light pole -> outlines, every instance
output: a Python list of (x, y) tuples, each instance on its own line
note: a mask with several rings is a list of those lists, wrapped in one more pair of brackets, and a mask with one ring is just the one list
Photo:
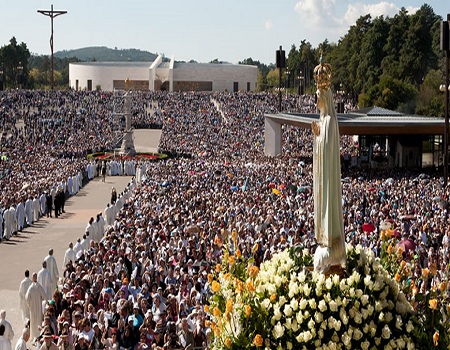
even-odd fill
[(59, 11), (53, 10), (53, 3), (51, 6), (51, 10), (38, 10), (37, 12), (50, 17), (51, 19), (51, 35), (50, 39), (51, 55), (51, 69), (52, 67), (51, 76), (51, 85), (52, 91), (54, 88), (54, 60), (53, 39), (53, 32), (54, 34), (53, 25), (53, 19), (56, 17), (67, 13), (67, 11)]
[(344, 113), (344, 96), (345, 92), (344, 92), (342, 83), (340, 83), (339, 87), (340, 87), (338, 91), (337, 90), (338, 100), (338, 113)]
[(0, 67), (0, 91), (3, 91), (4, 89), (4, 68), (3, 63)]
[(291, 73), (288, 67), (286, 67), (285, 73), (286, 77), (285, 81), (286, 97), (288, 96), (288, 92), (289, 82), (290, 73)]
[(19, 62), (19, 65), (17, 67), (17, 84), (20, 90), (22, 87), (22, 83), (21, 85), (22, 79), (22, 77), (23, 67), (21, 62)]
[(281, 114), (282, 106), (282, 97), (281, 86), (282, 72), (282, 68), (286, 68), (285, 56), (285, 52), (286, 51), (282, 50), (282, 46), (280, 44), (279, 50), (276, 51), (276, 67), (278, 68), (279, 72), (279, 84), (278, 88), (279, 104), (279, 111)]
[(447, 21), (441, 22), (441, 39), (440, 46), (445, 55), (445, 84), (443, 88), (445, 95), (445, 115), (444, 142), (444, 189), (447, 185), (448, 181), (448, 139), (449, 117), (449, 67), (450, 45), (450, 32), (449, 28), (450, 22), (450, 14), (447, 14)]

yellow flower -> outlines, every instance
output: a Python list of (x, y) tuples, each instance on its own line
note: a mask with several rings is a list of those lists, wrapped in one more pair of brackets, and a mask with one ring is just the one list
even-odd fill
[(228, 299), (226, 305), (226, 309), (228, 312), (232, 312), (231, 311), (233, 307), (233, 301), (232, 299)]
[(234, 265), (235, 261), (234, 256), (229, 256), (228, 261), (230, 265)]
[(228, 271), (224, 276), (225, 281), (226, 280), (229, 280), (231, 275)]
[(238, 248), (235, 253), (235, 255), (237, 258), (241, 258), (242, 254), (240, 250)]
[(256, 289), (254, 285), (252, 280), (248, 280), (250, 281), (247, 281), (247, 288), (249, 292), (254, 292)]
[(249, 317), (251, 313), (252, 309), (251, 306), (247, 305), (245, 307), (245, 313), (247, 317)]
[(211, 321), (207, 320), (205, 320), (205, 325), (206, 327), (210, 327), (211, 325)]
[(212, 284), (212, 289), (214, 293), (217, 293), (220, 289), (220, 285), (217, 281), (213, 281)]
[(429, 302), (429, 307), (434, 310), (438, 308), (437, 307), (438, 301), (435, 299), (430, 299)]
[(447, 282), (443, 281), (445, 282), (441, 282), (439, 285), (439, 289), (441, 292), (445, 292), (445, 291), (447, 288)]
[(210, 272), (207, 276), (208, 282), (209, 283), (211, 284), (213, 280), (213, 276)]
[(205, 313), (209, 313), (210, 311), (210, 309), (208, 305), (206, 303), (204, 306), (204, 311)]
[(404, 260), (402, 260), (400, 265), (402, 269), (405, 268), (406, 265), (406, 261)]
[(215, 329), (214, 327), (214, 334), (217, 338), (220, 334), (220, 330), (217, 326)]
[(436, 331), (433, 336), (433, 341), (435, 346), (437, 347), (438, 346), (439, 334), (439, 333), (440, 332)]
[(415, 286), (413, 286), (412, 289), (412, 295), (415, 296), (419, 291), (417, 287)]
[(220, 272), (221, 270), (221, 266), (222, 265), (218, 264), (216, 266), (216, 272)]
[(259, 270), (257, 266), (252, 265), (248, 267), (248, 272), (250, 277), (255, 277), (259, 272)]
[(213, 315), (216, 317), (219, 317), (221, 313), (219, 308), (218, 307), (214, 307), (213, 311)]
[(236, 289), (238, 293), (240, 293), (244, 290), (244, 286), (242, 281), (238, 280), (236, 280)]
[(275, 293), (270, 296), (270, 301), (273, 302), (276, 300), (277, 296)]
[(252, 249), (252, 253), (254, 253), (258, 251), (259, 247), (258, 243), (255, 243), (255, 244)]
[(380, 240), (384, 240), (386, 235), (385, 233), (386, 232), (382, 230), (380, 233)]
[(231, 347), (232, 343), (231, 339), (229, 338), (228, 337), (225, 341), (225, 345), (228, 347)]
[(437, 267), (435, 263), (432, 263), (429, 267), (429, 269), (432, 275), (436, 275), (437, 271)]
[(393, 250), (393, 245), (392, 244), (388, 246), (387, 251), (390, 255), (391, 254)]
[(237, 235), (237, 233), (234, 229), (232, 232), (232, 238), (235, 242), (236, 241)]
[(254, 337), (253, 344), (257, 347), (262, 347), (263, 345), (263, 339), (261, 335), (259, 334), (258, 334)]
[(396, 273), (395, 276), (395, 280), (398, 282), (400, 282), (401, 278), (401, 275), (398, 273)]
[(422, 271), (422, 276), (425, 278), (427, 278), (429, 274), (429, 272), (430, 272), (428, 268), (423, 268)]
[(386, 230), (386, 238), (390, 239), (389, 238), (393, 235), (394, 230), (393, 230), (389, 228), (389, 229)]
[(397, 251), (398, 255), (402, 255), (404, 250), (403, 249), (400, 245), (397, 249)]

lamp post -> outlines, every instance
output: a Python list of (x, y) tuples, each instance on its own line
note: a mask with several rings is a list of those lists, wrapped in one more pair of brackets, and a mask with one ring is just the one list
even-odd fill
[(0, 91), (3, 91), (4, 89), (4, 68), (3, 63), (0, 67)]
[(281, 114), (282, 106), (282, 97), (281, 86), (282, 72), (282, 68), (286, 68), (285, 56), (285, 52), (286, 51), (282, 50), (282, 46), (280, 44), (279, 50), (276, 51), (276, 67), (278, 68), (279, 72), (279, 84), (278, 88), (279, 104), (279, 111)]
[(22, 77), (23, 67), (21, 62), (19, 62), (19, 65), (17, 67), (17, 85), (19, 88), (20, 90), (22, 87), (22, 83), (21, 85), (22, 79)]
[(299, 83), (298, 94), (301, 95), (305, 94), (304, 93), (303, 82), (304, 78), (303, 73), (301, 70), (298, 77)]
[(449, 28), (450, 22), (450, 14), (447, 14), (447, 21), (441, 22), (441, 34), (440, 47), (443, 52), (444, 50), (445, 58), (445, 84), (443, 88), (445, 95), (445, 115), (444, 142), (444, 189), (447, 185), (448, 181), (448, 139), (449, 117), (449, 67), (450, 45), (450, 32)]
[(286, 77), (285, 81), (286, 97), (288, 96), (288, 92), (289, 82), (290, 73), (291, 73), (288, 67), (286, 67), (285, 73)]
[(344, 113), (344, 97), (345, 91), (343, 90), (343, 86), (341, 82), (339, 86), (340, 87), (338, 91), (337, 90), (338, 100), (338, 113)]

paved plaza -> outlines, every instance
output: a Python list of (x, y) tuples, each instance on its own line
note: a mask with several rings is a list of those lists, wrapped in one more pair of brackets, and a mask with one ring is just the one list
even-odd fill
[[(112, 187), (115, 187), (118, 193), (123, 191), (132, 178), (128, 176), (106, 177), (106, 182), (102, 182), (100, 177), (95, 178), (80, 190), (77, 195), (69, 198), (65, 205), (65, 213), (58, 218), (43, 218), (17, 235), (12, 237), (10, 241), (5, 241), (0, 244), (0, 309), (6, 309), (6, 318), (12, 325), (15, 335), (13, 345), (21, 334), (24, 325), (19, 307), (19, 298), (18, 293), (20, 282), (24, 277), (24, 271), (28, 269), (31, 273), (40, 271), (43, 259), (48, 255), (49, 248), (53, 248), (60, 275), (63, 273), (62, 266), (64, 254), (68, 247), (69, 242), (74, 242), (84, 234), (89, 219), (104, 211), (106, 205), (109, 201)], [(156, 151), (161, 133), (161, 130), (136, 130), (134, 142), (136, 150), (145, 152)]]

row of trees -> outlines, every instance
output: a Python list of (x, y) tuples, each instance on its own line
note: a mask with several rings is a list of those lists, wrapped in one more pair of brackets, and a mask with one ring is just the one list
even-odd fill
[[(438, 89), (443, 82), (444, 72), (444, 61), (439, 46), (441, 17), (435, 14), (431, 6), (424, 4), (415, 14), (409, 14), (404, 7), (392, 18), (380, 16), (372, 19), (370, 15), (361, 16), (338, 43), (329, 43), (327, 39), (315, 48), (308, 42), (303, 40), (298, 47), (292, 45), (286, 60), (287, 68), (283, 72), (281, 83), (292, 92), (297, 91), (300, 85), (307, 92), (314, 92), (313, 70), (318, 63), (322, 51), (324, 62), (331, 63), (333, 70), (333, 90), (344, 92), (346, 96), (357, 102), (361, 108), (375, 105), (404, 112), (435, 116), (442, 116), (444, 112), (444, 96)], [(267, 90), (278, 86), (279, 76), (278, 70), (272, 65), (268, 67), (267, 74), (262, 72), (259, 83), (259, 90)], [(249, 64), (252, 60), (248, 59), (240, 63)]]

